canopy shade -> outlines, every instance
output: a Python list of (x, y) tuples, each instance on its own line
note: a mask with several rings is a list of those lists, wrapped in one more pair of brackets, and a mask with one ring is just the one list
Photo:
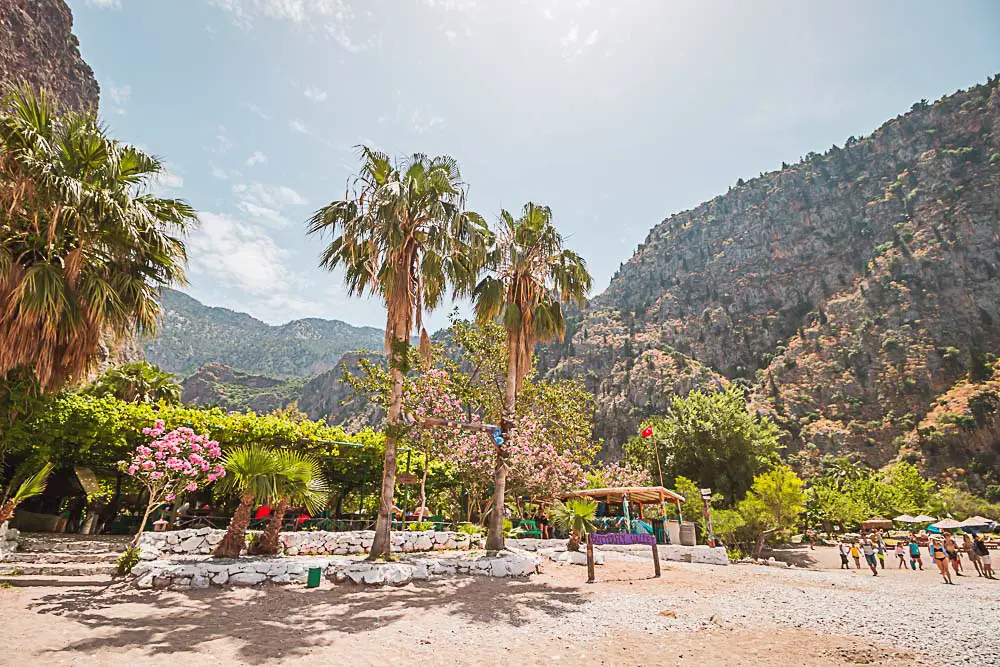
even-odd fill
[(946, 518), (942, 520), (935, 523), (932, 527), (936, 528), (940, 530), (946, 530), (958, 528), (962, 528), (962, 523), (955, 520)]
[(984, 517), (976, 515), (965, 520), (960, 523), (960, 527), (972, 527), (987, 526), (991, 525), (993, 521)]
[(868, 529), (879, 529), (883, 528), (887, 529), (892, 527), (892, 520), (876, 517), (862, 522), (862, 527)]
[(563, 499), (584, 497), (606, 502), (621, 503), (623, 496), (627, 495), (631, 502), (642, 504), (659, 504), (665, 501), (677, 503), (683, 502), (685, 498), (677, 493), (663, 487), (623, 487), (592, 489), (574, 491), (564, 495)]
[(894, 518), (893, 521), (905, 523), (914, 523), (918, 521), (912, 516), (906, 514), (902, 514)]
[(933, 522), (938, 520), (934, 517), (932, 517), (925, 514), (921, 514), (916, 517), (914, 517), (914, 521), (919, 523), (926, 522)]

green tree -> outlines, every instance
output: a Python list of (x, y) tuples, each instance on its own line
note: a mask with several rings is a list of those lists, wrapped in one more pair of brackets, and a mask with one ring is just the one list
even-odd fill
[[(502, 209), (494, 243), (487, 255), (486, 266), (488, 273), (477, 285), (473, 296), (477, 319), (484, 322), (499, 321), (506, 331), (507, 365), (500, 426), (504, 439), (508, 441), (516, 419), (517, 397), (533, 364), (535, 343), (563, 339), (566, 329), (563, 304), (584, 305), (592, 283), (585, 261), (576, 253), (564, 247), (564, 240), (552, 223), (551, 209), (528, 202), (518, 218)], [(494, 494), (486, 544), (487, 550), (500, 550), (504, 547), (503, 513), (508, 465), (504, 446), (497, 447), (494, 477)]]
[(695, 481), (699, 487), (709, 487), (722, 496), (725, 504), (731, 506), (744, 497), (755, 476), (778, 462), (778, 429), (768, 418), (750, 414), (747, 409), (742, 388), (731, 384), (723, 390), (714, 392), (693, 391), (685, 397), (673, 396), (665, 415), (650, 420), (654, 433), (650, 439), (636, 437), (625, 443), (626, 458), (647, 467), (654, 479), (669, 479), (681, 475)]
[(402, 417), (403, 385), (409, 362), (410, 337), (415, 328), (421, 332), (421, 348), (429, 351), (430, 341), (422, 325), (423, 312), (439, 305), (450, 287), (454, 295), (467, 294), (474, 286), (491, 235), (479, 215), (464, 210), (466, 192), (456, 160), (446, 156), (431, 158), (419, 154), (396, 164), (387, 155), (361, 146), (361, 172), (352, 179), (347, 196), (318, 210), (309, 223), (309, 234), (329, 233), (333, 238), (321, 255), (321, 265), (329, 270), (342, 269), (349, 294), (357, 296), (374, 295), (381, 298), (387, 309), (386, 345), (392, 382), (388, 404), (384, 469), (375, 535), (369, 556), (371, 560), (390, 557), (390, 530), (395, 485), (397, 442), (405, 433)]
[(27, 87), (7, 89), (0, 102), (0, 380), (21, 367), (35, 376), (43, 390), (52, 391), (84, 377), (96, 362), (102, 337), (109, 334), (116, 339), (154, 331), (159, 315), (158, 288), (182, 282), (186, 256), (182, 237), (196, 218), (194, 210), (184, 201), (157, 197), (148, 191), (165, 169), (161, 161), (133, 147), (110, 138), (94, 114), (69, 112), (61, 114), (47, 92), (37, 93)]
[(316, 459), (293, 450), (279, 450), (272, 453), (276, 460), (278, 471), (274, 477), (275, 495), (279, 504), (274, 508), (254, 553), (265, 555), (274, 555), (278, 553), (280, 545), (279, 541), (280, 531), (289, 506), (303, 506), (312, 514), (324, 509), (329, 499), (329, 488), (322, 474), (319, 463)]
[(568, 532), (570, 536), (567, 546), (568, 551), (578, 551), (581, 543), (586, 534), (595, 531), (594, 520), (597, 508), (597, 502), (580, 498), (571, 498), (564, 503), (558, 501), (552, 506), (551, 517), (556, 528)]
[(806, 515), (808, 523), (821, 522), (829, 531), (835, 524), (842, 530), (855, 527), (868, 518), (867, 509), (850, 494), (826, 482), (821, 481), (808, 488), (806, 503)]
[(245, 533), (250, 521), (252, 510), (255, 502), (269, 502), (277, 498), (277, 478), (282, 472), (279, 459), (272, 450), (258, 444), (232, 449), (224, 455), (224, 464), (227, 475), (216, 485), (221, 492), (236, 492), (241, 500), (228, 526), (226, 533), (213, 552), (215, 558), (239, 558), (245, 543)]
[(743, 500), (738, 504), (737, 509), (746, 526), (750, 527), (758, 535), (753, 556), (759, 558), (766, 537), (775, 532), (794, 528), (799, 516), (804, 510), (805, 495), (803, 489), (803, 481), (788, 466), (777, 466), (772, 470), (754, 477), (751, 490)]
[(100, 396), (109, 395), (126, 402), (135, 403), (159, 403), (180, 404), (181, 388), (173, 375), (164, 371), (158, 366), (144, 361), (124, 364), (110, 368), (92, 384), (85, 389), (84, 393)]

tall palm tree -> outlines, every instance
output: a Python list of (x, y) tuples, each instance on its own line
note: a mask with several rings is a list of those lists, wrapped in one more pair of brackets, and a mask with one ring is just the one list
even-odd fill
[[(551, 209), (528, 202), (518, 219), (502, 209), (494, 243), (487, 254), (486, 265), (488, 273), (475, 288), (473, 296), (477, 318), (481, 321), (501, 320), (507, 334), (508, 365), (500, 427), (507, 442), (516, 414), (516, 398), (531, 367), (536, 343), (564, 339), (566, 326), (562, 305), (573, 303), (583, 307), (592, 282), (584, 260), (576, 253), (564, 247), (564, 240), (552, 223)], [(490, 550), (500, 550), (504, 546), (503, 513), (507, 468), (505, 450), (500, 446), (497, 450), (494, 478), (494, 493), (486, 546)]]
[(270, 502), (276, 497), (277, 485), (276, 479), (281, 474), (281, 463), (273, 451), (259, 445), (252, 445), (232, 449), (225, 455), (223, 463), (227, 473), (217, 485), (221, 492), (235, 492), (239, 494), (240, 503), (230, 522), (225, 535), (216, 547), (213, 556), (219, 558), (239, 558), (245, 543), (245, 535), (255, 502)]
[(320, 511), (327, 505), (330, 491), (327, 482), (323, 477), (319, 463), (315, 458), (290, 450), (279, 450), (274, 453), (280, 470), (275, 479), (275, 495), (279, 498), (278, 505), (273, 511), (254, 553), (262, 555), (273, 555), (279, 552), (279, 535), (288, 506), (304, 506), (311, 514)]
[(51, 95), (24, 87), (8, 87), (0, 99), (0, 380), (18, 368), (28, 368), (47, 392), (84, 377), (96, 361), (102, 336), (117, 338), (154, 331), (159, 314), (158, 295), (160, 287), (183, 282), (186, 257), (182, 236), (197, 219), (194, 211), (185, 201), (156, 197), (149, 190), (165, 167), (157, 158), (111, 138), (93, 114), (70, 112), (60, 115)]
[(109, 395), (123, 401), (137, 403), (157, 403), (162, 401), (172, 404), (180, 404), (181, 388), (173, 375), (164, 371), (158, 366), (142, 361), (143, 362), (128, 363), (110, 368), (90, 386), (85, 391), (100, 396)]
[(357, 296), (374, 295), (382, 300), (387, 310), (385, 341), (392, 381), (388, 405), (384, 469), (375, 535), (369, 559), (390, 558), (390, 524), (394, 501), (397, 443), (407, 430), (400, 419), (404, 377), (407, 372), (411, 333), (419, 330), (421, 351), (429, 354), (430, 340), (422, 325), (423, 313), (439, 305), (450, 287), (453, 295), (468, 294), (475, 285), (491, 233), (480, 216), (465, 210), (466, 188), (455, 160), (447, 156), (429, 158), (421, 153), (399, 162), (369, 147), (360, 147), (361, 170), (349, 183), (345, 197), (318, 210), (308, 223), (309, 234), (329, 233), (332, 239), (321, 255), (321, 265), (329, 270), (342, 269), (349, 294)]

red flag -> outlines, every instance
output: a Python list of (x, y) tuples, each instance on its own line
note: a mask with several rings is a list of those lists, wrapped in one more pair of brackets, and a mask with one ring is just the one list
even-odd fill
[(653, 430), (652, 426), (647, 426), (642, 430), (641, 435), (644, 438), (650, 438), (653, 434)]

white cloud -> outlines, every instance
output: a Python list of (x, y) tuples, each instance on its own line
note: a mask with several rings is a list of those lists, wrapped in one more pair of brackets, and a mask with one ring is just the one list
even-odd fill
[(359, 18), (347, 0), (208, 0), (211, 4), (231, 14), (236, 25), (249, 31), (258, 19), (285, 21), (310, 30), (323, 30), (347, 51), (356, 52), (377, 46), (381, 43), (381, 34), (372, 11), (364, 11), (361, 19), (368, 25), (359, 25)]
[(559, 38), (559, 43), (562, 49), (563, 58), (568, 61), (575, 59), (596, 43), (598, 39), (599, 33), (599, 29), (593, 29), (581, 40), (579, 27), (576, 23), (572, 23), (566, 33)]
[(282, 228), (287, 227), (292, 223), (284, 216), (278, 210), (257, 204), (251, 201), (239, 201), (237, 207), (242, 211), (246, 213), (256, 220), (270, 227), (277, 228)]
[(311, 86), (304, 91), (305, 98), (315, 102), (320, 102), (325, 101), (328, 95), (326, 91), (314, 86)]
[(165, 190), (174, 190), (182, 188), (184, 183), (184, 178), (179, 174), (168, 171), (164, 171), (156, 175), (150, 182), (150, 189), (154, 192), (161, 192)]
[(263, 120), (268, 121), (270, 120), (270, 116), (254, 104), (248, 102), (245, 106), (249, 111)]
[(213, 164), (211, 167), (211, 175), (216, 178), (220, 180), (228, 180), (229, 176), (227, 171)]
[(288, 218), (282, 213), (282, 208), (290, 206), (303, 206), (307, 204), (306, 199), (295, 190), (286, 186), (269, 186), (256, 182), (248, 184), (244, 183), (234, 184), (232, 190), (238, 208), (258, 222), (272, 228), (283, 228), (291, 224)]
[(232, 146), (232, 142), (228, 136), (228, 131), (225, 126), (220, 124), (217, 128), (218, 132), (215, 136), (215, 146), (206, 146), (206, 150), (215, 153), (226, 153)]
[(199, 215), (201, 223), (198, 230), (188, 241), (191, 270), (195, 273), (200, 274), (224, 286), (240, 289), (256, 296), (277, 296), (283, 293), (294, 294), (303, 281), (285, 266), (284, 260), (289, 257), (289, 251), (281, 247), (261, 228), (221, 213), (204, 212)]
[(103, 9), (118, 9), (122, 6), (120, 0), (87, 0), (88, 5), (96, 6)]
[(294, 119), (289, 122), (289, 126), (294, 132), (305, 134), (309, 134), (307, 127), (300, 120)]
[(444, 124), (444, 119), (437, 116), (426, 116), (418, 110), (413, 110), (410, 120), (412, 127), (419, 135), (429, 130)]
[(247, 166), (254, 166), (258, 164), (266, 164), (268, 160), (267, 155), (260, 151), (256, 151), (247, 158), (246, 162)]

